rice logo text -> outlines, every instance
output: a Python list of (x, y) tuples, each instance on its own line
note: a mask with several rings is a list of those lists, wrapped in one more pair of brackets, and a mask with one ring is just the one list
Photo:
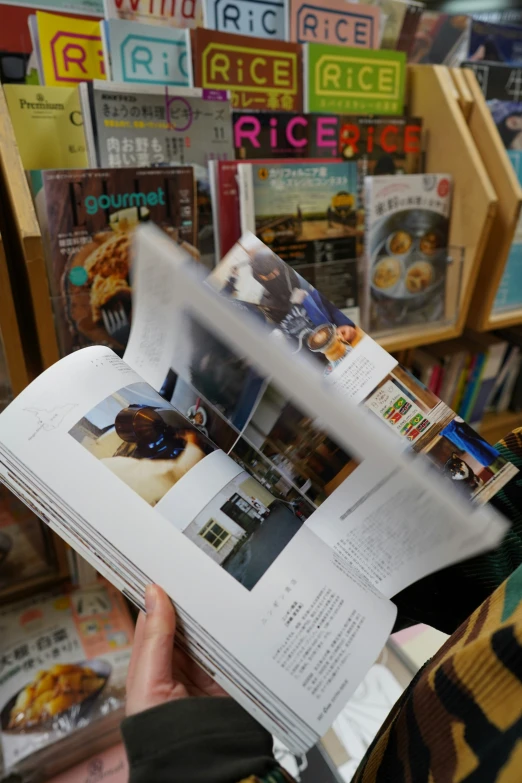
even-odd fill
[(212, 27), (219, 31), (242, 34), (275, 39), (280, 39), (284, 38), (285, 18), (285, 3), (281, 0), (212, 0), (212, 6), (210, 14)]
[(121, 44), (121, 59), (124, 82), (152, 83), (168, 84), (178, 86), (189, 86), (189, 76), (187, 64), (187, 50), (185, 42), (132, 34), (129, 34)]
[(296, 41), (300, 43), (311, 42), (321, 42), (330, 44), (363, 48), (373, 48), (378, 40), (378, 21), (373, 14), (354, 13), (348, 10), (344, 11), (310, 4), (304, 4), (299, 9), (296, 16)]
[(55, 34), (50, 43), (55, 82), (81, 82), (92, 78), (105, 79), (105, 72), (101, 40), (99, 36), (89, 35), (65, 31), (60, 31)]

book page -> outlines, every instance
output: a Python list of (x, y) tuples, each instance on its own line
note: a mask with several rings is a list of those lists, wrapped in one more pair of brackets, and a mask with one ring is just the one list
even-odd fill
[[(205, 285), (190, 276), (180, 253), (147, 230), (138, 237), (137, 299), (134, 324), (125, 359), (173, 401), (183, 386), (183, 397), (204, 411), (207, 422), (226, 421), (236, 434), (235, 444), (221, 446), (281, 492), (287, 501), (302, 509), (311, 504), (317, 508), (306, 523), (330, 548), (335, 566), (390, 596), (425, 575), (497, 544), (507, 525), (492, 508), (478, 508), (517, 473), (513, 467), (367, 335), (351, 323), (293, 271), (281, 264), (265, 286), (251, 273), (256, 259), (272, 252), (249, 234), (231, 251), (210, 278), (210, 284), (231, 299), (235, 307), (222, 309)], [(178, 306), (173, 305), (172, 294), (187, 278)], [(154, 291), (171, 292), (168, 302), (154, 296)], [(191, 302), (191, 318), (184, 316), (183, 303)], [(151, 240), (162, 252), (153, 254), (147, 244)], [(215, 307), (215, 318), (209, 327), (207, 314)], [(422, 460), (409, 459), (421, 452)]]
[[(294, 750), (311, 746), (339, 712), (377, 656), (394, 624), (395, 607), (381, 595), (363, 590), (354, 578), (331, 567), (331, 550), (304, 522), (313, 505), (301, 512), (275, 494), (213, 442), (196, 407), (191, 420), (172, 407), (127, 364), (107, 347), (95, 346), (73, 353), (54, 365), (21, 393), (0, 417), (0, 475), (3, 481), (131, 599), (142, 607), (144, 586), (151, 581), (160, 584), (176, 602), (180, 619), (180, 640), (230, 693)], [(212, 434), (225, 439), (234, 431), (231, 427)]]

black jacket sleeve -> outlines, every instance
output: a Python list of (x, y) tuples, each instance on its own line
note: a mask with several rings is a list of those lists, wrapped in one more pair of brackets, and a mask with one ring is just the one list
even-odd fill
[(202, 697), (172, 701), (125, 719), (122, 725), (122, 732), (130, 767), (129, 783), (237, 783), (251, 776), (264, 777), (278, 768), (272, 753), (272, 737), (232, 699), (224, 697)]

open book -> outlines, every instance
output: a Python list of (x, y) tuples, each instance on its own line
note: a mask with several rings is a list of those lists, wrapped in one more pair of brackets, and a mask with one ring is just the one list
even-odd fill
[(105, 346), (88, 347), (63, 358), (24, 390), (0, 417), (0, 478), (59, 534), (141, 608), (145, 585), (153, 580), (174, 599), (180, 620), (178, 642), (233, 696), (292, 750), (299, 753), (313, 745), (340, 711), (378, 655), (394, 623), (396, 611), (390, 597), (424, 575), (497, 544), (508, 526), (486, 502), (517, 470), (313, 288), (250, 233), (244, 236), (204, 283), (201, 268), (159, 229), (148, 226), (136, 231), (134, 267), (134, 314), (130, 340), (123, 360)]

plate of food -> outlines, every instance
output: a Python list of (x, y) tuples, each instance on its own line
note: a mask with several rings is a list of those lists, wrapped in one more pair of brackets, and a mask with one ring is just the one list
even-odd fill
[(370, 239), (372, 298), (377, 301), (392, 300), (409, 308), (422, 307), (435, 292), (443, 289), (448, 261), (446, 244), (447, 220), (435, 212), (420, 210), (406, 210), (386, 217), (375, 226)]
[(84, 719), (103, 690), (110, 676), (112, 668), (106, 661), (96, 659), (91, 661), (84, 661), (74, 664), (55, 664), (48, 669), (37, 671), (33, 679), (12, 697), (4, 706), (0, 714), (0, 726), (3, 733), (21, 734), (30, 731), (47, 731), (51, 729), (54, 721), (66, 719), (72, 724), (77, 724), (80, 719)]

